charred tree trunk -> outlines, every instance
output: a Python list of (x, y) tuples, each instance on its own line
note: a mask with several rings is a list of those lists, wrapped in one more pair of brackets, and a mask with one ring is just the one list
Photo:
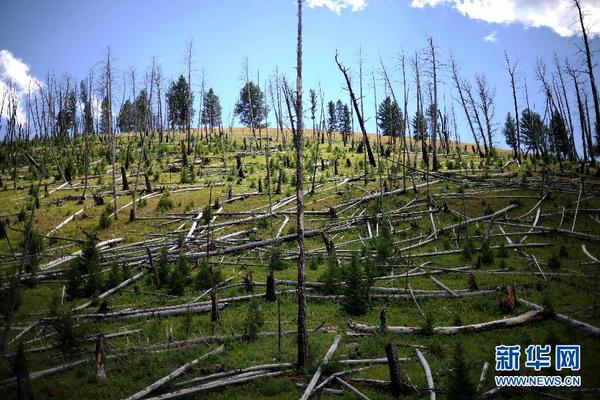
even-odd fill
[(397, 397), (403, 395), (410, 393), (410, 388), (407, 382), (406, 378), (402, 372), (399, 365), (398, 358), (395, 345), (390, 341), (386, 347), (386, 354), (388, 362), (388, 366), (390, 375), (390, 388), (393, 394)]
[(125, 191), (129, 190), (129, 185), (127, 177), (127, 173), (124, 167), (122, 166), (120, 170), (121, 171), (122, 185), (122, 190)]
[(266, 288), (266, 295), (265, 297), (267, 301), (276, 301), (277, 297), (276, 298), (275, 280), (273, 271), (270, 271), (267, 277)]

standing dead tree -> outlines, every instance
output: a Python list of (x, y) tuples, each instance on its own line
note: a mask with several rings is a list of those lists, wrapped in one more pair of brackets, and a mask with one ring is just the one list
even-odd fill
[(512, 92), (515, 115), (516, 137), (516, 152), (515, 156), (520, 163), (521, 160), (521, 139), (519, 117), (518, 105), (516, 93), (516, 69), (517, 63), (511, 64), (510, 60), (507, 53), (505, 51), (506, 69), (509, 74), (511, 83)]
[(299, 367), (306, 367), (308, 360), (308, 354), (306, 310), (305, 277), (305, 255), (304, 232), (304, 204), (303, 181), (303, 150), (304, 146), (303, 127), (302, 82), (302, 4), (303, 0), (298, 0), (298, 9), (297, 48), (297, 78), (296, 101), (296, 129), (294, 139), (296, 150), (296, 201), (297, 205), (296, 209), (298, 253), (297, 268), (298, 281), (297, 288), (298, 307), (297, 324), (297, 363)]
[(431, 64), (431, 70), (430, 70), (433, 86), (433, 97), (431, 107), (433, 108), (432, 112), (431, 123), (432, 123), (431, 130), (432, 158), (432, 171), (438, 171), (437, 148), (437, 141), (438, 121), (437, 117), (438, 107), (437, 70), (438, 66), (436, 60), (436, 50), (433, 38), (430, 35), (427, 39), (428, 45), (428, 53), (427, 55)]
[(107, 132), (109, 139), (110, 155), (112, 167), (112, 186), (114, 205), (114, 218), (118, 220), (118, 201), (116, 179), (116, 136), (113, 125), (112, 106), (112, 78), (111, 55), (110, 46), (107, 50), (104, 75), (104, 85), (107, 107), (106, 111), (107, 115), (106, 119), (108, 132)]
[(484, 119), (489, 150), (493, 151), (493, 130), (492, 121), (494, 117), (494, 104), (495, 90), (491, 90), (488, 86), (487, 81), (484, 75), (476, 75), (476, 82), (480, 101), (479, 105)]
[(361, 130), (363, 134), (363, 140), (365, 144), (368, 157), (369, 164), (373, 167), (377, 167), (377, 165), (371, 148), (366, 129), (364, 123), (364, 117), (361, 112), (355, 95), (352, 89), (351, 82), (348, 73), (347, 69), (339, 62), (338, 58), (338, 54), (336, 51), (335, 60), (337, 65), (340, 70), (344, 76), (350, 95), (352, 103), (358, 119)]
[(588, 157), (588, 153), (591, 159), (592, 155), (590, 145), (592, 144), (587, 139), (592, 135), (588, 135), (586, 120), (586, 116), (585, 112), (581, 93), (578, 78), (578, 73), (570, 64), (566, 59), (565, 65), (565, 69), (566, 73), (570, 76), (573, 81), (578, 107), (578, 111), (580, 123), (583, 157), (584, 164), (587, 163)]
[[(594, 76), (593, 69), (592, 55), (590, 49), (588, 36), (584, 20), (584, 14), (581, 5), (581, 0), (572, 0), (577, 9), (584, 43), (587, 68), (591, 89), (596, 119), (595, 124), (595, 129), (596, 141), (600, 141), (600, 107), (599, 98)], [(589, 148), (590, 152), (593, 152), (593, 148)]]
[(482, 154), (479, 140), (475, 131), (473, 123), (464, 94), (464, 90), (462, 81), (458, 75), (458, 68), (455, 60), (451, 57), (450, 61), (452, 74), (452, 78), (454, 82), (457, 91), (459, 95), (460, 101), (471, 132), (473, 138), (475, 143), (478, 154), (481, 156)]

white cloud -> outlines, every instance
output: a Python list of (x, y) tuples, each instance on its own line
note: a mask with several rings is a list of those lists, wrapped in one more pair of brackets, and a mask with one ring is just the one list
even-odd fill
[[(462, 14), (472, 19), (501, 24), (519, 23), (526, 27), (548, 27), (561, 36), (566, 37), (578, 34), (580, 30), (577, 12), (573, 5), (572, 0), (411, 0), (411, 7), (422, 8), (428, 6), (432, 7), (444, 4), (450, 5)], [(582, 1), (587, 30), (593, 36), (600, 35), (600, 0)]]
[(19, 122), (24, 122), (25, 118), (24, 102), (26, 95), (30, 92), (37, 91), (39, 82), (36, 78), (30, 75), (29, 71), (30, 67), (20, 59), (16, 58), (9, 50), (0, 50), (0, 104), (2, 103), (2, 99), (5, 98), (3, 116), (6, 116), (8, 109), (8, 103), (9, 95), (15, 95), (18, 102), (17, 115)]
[(311, 8), (321, 7), (325, 7), (329, 9), (333, 12), (339, 15), (343, 9), (350, 8), (354, 12), (359, 11), (365, 8), (367, 4), (367, 0), (307, 0), (307, 5)]
[(497, 41), (497, 31), (492, 31), (491, 33), (487, 35), (483, 38), (484, 42), (491, 43), (496, 43)]

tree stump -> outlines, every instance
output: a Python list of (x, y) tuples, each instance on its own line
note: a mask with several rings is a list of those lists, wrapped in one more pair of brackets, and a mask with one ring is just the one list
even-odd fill
[(248, 271), (244, 280), (244, 286), (246, 293), (251, 294), (249, 293), (253, 293), (253, 285), (252, 272), (250, 271)]
[(276, 295), (275, 280), (273, 271), (270, 271), (267, 277), (266, 288), (266, 296), (265, 296), (267, 301), (276, 301)]
[(468, 281), (470, 290), (473, 291), (479, 290), (478, 289), (478, 285), (476, 281), (475, 275), (472, 273), (469, 274), (469, 279)]
[(125, 191), (129, 190), (129, 186), (127, 178), (127, 174), (125, 169), (122, 165), (120, 171), (121, 171), (122, 183), (122, 190)]
[(398, 396), (403, 395), (410, 393), (410, 387), (407, 379), (402, 372), (400, 368), (396, 351), (395, 345), (390, 341), (386, 347), (386, 353), (390, 375), (390, 388), (394, 396)]
[(387, 332), (388, 328), (386, 306), (384, 305), (385, 306), (381, 309), (379, 317), (380, 321), (380, 326), (379, 326), (381, 333), (383, 333)]
[(152, 192), (152, 187), (150, 179), (148, 175), (149, 174), (144, 173), (145, 184), (146, 186), (146, 190), (148, 193)]
[(236, 169), (238, 172), (238, 176), (240, 179), (244, 179), (245, 177), (244, 171), (243, 170), (243, 166), (241, 158), (242, 157), (238, 154), (237, 153), (235, 157), (236, 161)]
[(211, 323), (213, 326), (218, 324), (220, 320), (219, 310), (218, 303), (216, 287), (213, 286), (213, 287), (210, 294), (211, 300)]
[(107, 377), (106, 368), (106, 362), (107, 358), (106, 353), (106, 339), (103, 333), (98, 334), (96, 342), (96, 375), (97, 379), (104, 379)]

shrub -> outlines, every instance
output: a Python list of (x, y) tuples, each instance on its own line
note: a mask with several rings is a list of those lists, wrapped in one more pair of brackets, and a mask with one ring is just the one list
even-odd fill
[(426, 336), (430, 336), (433, 335), (434, 331), (434, 321), (433, 314), (431, 313), (426, 313), (425, 318), (421, 326), (421, 334)]
[(185, 287), (188, 283), (191, 269), (188, 261), (185, 257), (181, 255), (178, 259), (177, 264), (175, 270), (171, 274), (169, 278), (169, 285), (171, 294), (176, 295), (184, 295)]
[(284, 261), (283, 254), (283, 248), (280, 246), (275, 246), (269, 251), (269, 256), (268, 271), (279, 271), (287, 269), (287, 263), (285, 259)]
[(509, 257), (509, 253), (504, 244), (501, 244), (496, 253), (499, 258), (507, 258)]
[(470, 240), (466, 242), (463, 248), (462, 254), (464, 259), (467, 260), (471, 260), (472, 258), (472, 243)]
[(561, 265), (561, 262), (559, 257), (560, 256), (555, 253), (552, 253), (548, 259), (547, 262), (548, 267), (552, 270), (554, 270), (554, 271), (559, 269)]
[(258, 299), (254, 298), (248, 305), (245, 318), (243, 324), (243, 335), (246, 340), (252, 340), (256, 339), (265, 322), (261, 305)]
[(494, 254), (492, 250), (490, 248), (489, 241), (485, 240), (482, 244), (480, 252), (481, 256), (481, 262), (485, 264), (488, 264), (493, 263), (494, 259)]
[(174, 202), (173, 198), (168, 190), (166, 190), (161, 197), (157, 205), (156, 210), (160, 213), (173, 209), (175, 205)]
[(64, 353), (68, 353), (81, 346), (83, 338), (83, 329), (79, 326), (76, 325), (75, 320), (70, 312), (66, 311), (64, 312), (60, 311), (53, 322), (53, 327), (56, 332), (56, 336), (58, 344), (58, 348)]
[(562, 258), (567, 258), (569, 255), (568, 249), (566, 245), (565, 244), (561, 244), (559, 250), (559, 257)]
[(112, 220), (109, 215), (110, 213), (109, 214), (105, 208), (100, 217), (98, 227), (103, 230), (107, 229), (111, 226)]
[(161, 283), (168, 281), (168, 275), (169, 277), (170, 270), (168, 262), (168, 258), (167, 247), (162, 247), (158, 262), (157, 271)]
[(209, 266), (207, 261), (205, 258), (200, 265), (198, 269), (198, 273), (195, 278), (196, 288), (200, 290), (206, 290), (211, 288), (215, 285), (223, 281), (222, 273), (219, 267), (215, 265), (213, 266)]
[(324, 291), (325, 294), (332, 295), (340, 294), (340, 283), (342, 280), (342, 270), (338, 265), (336, 257), (328, 257), (326, 264), (326, 268), (319, 278), (319, 281), (325, 284)]

